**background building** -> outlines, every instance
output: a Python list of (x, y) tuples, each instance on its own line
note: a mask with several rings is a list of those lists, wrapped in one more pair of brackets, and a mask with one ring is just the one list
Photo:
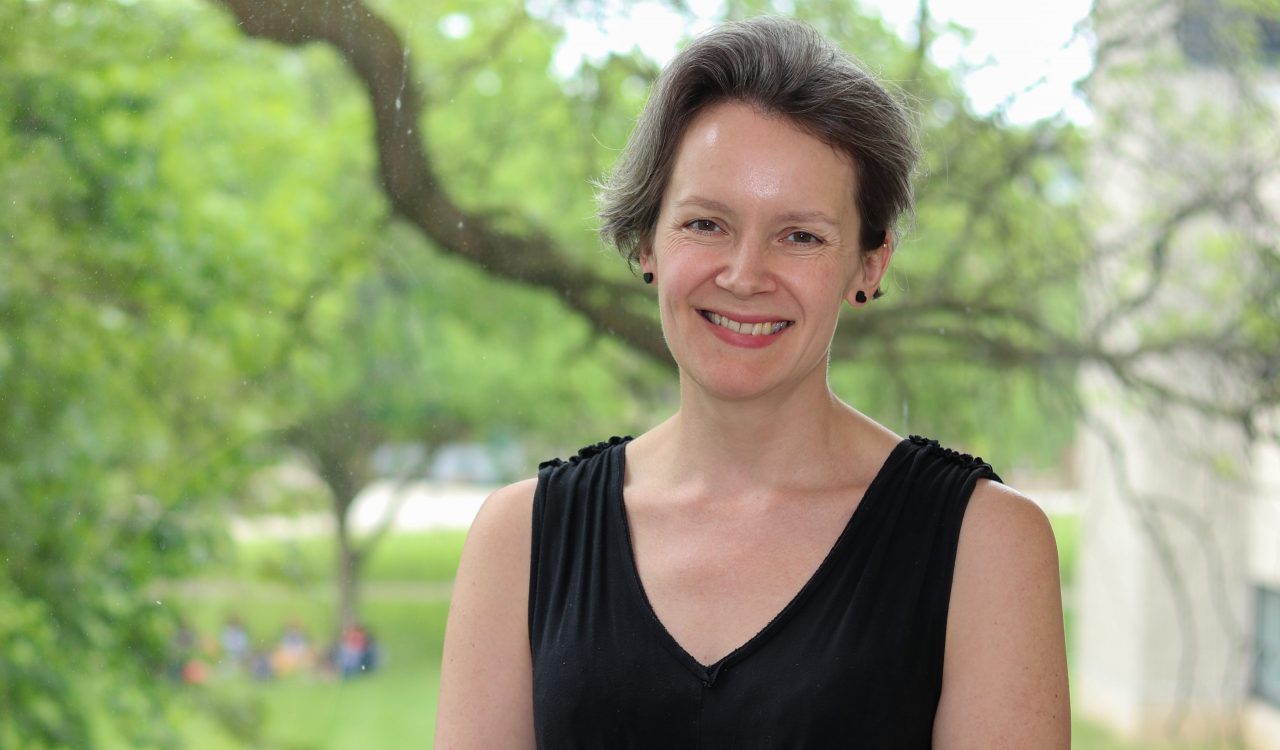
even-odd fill
[[(1073, 680), (1076, 709), (1134, 738), (1226, 741), (1241, 738), (1252, 748), (1280, 748), (1280, 454), (1252, 439), (1260, 426), (1209, 404), (1247, 403), (1268, 374), (1242, 371), (1230, 354), (1230, 336), (1213, 337), (1214, 319), (1233, 320), (1250, 304), (1251, 279), (1275, 272), (1275, 207), (1279, 205), (1280, 24), (1240, 5), (1204, 0), (1175, 3), (1099, 1), (1093, 10), (1099, 61), (1087, 89), (1098, 119), (1086, 180), (1101, 253), (1081, 281), (1087, 317), (1119, 352), (1130, 346), (1143, 357), (1139, 372), (1152, 386), (1139, 396), (1102, 363), (1081, 371), (1085, 407), (1079, 462), (1083, 514)], [(1160, 349), (1161, 330), (1204, 329), (1202, 346)]]

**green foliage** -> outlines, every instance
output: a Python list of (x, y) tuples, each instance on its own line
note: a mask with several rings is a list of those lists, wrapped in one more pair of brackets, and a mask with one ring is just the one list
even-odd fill
[(130, 76), (120, 72), (142, 64), (138, 50), (165, 46), (174, 18), (159, 16), (144, 30), (133, 29), (118, 7), (67, 3), (53, 7), (21, 2), (0, 7), (0, 182), (7, 190), (0, 212), (6, 243), (0, 257), (0, 478), (0, 672), (1, 743), (29, 747), (90, 747), (89, 706), (109, 706), (115, 729), (141, 747), (164, 742), (164, 731), (149, 721), (162, 697), (145, 686), (163, 661), (169, 610), (142, 594), (141, 585), (154, 576), (182, 573), (209, 556), (216, 540), (191, 505), (204, 496), (201, 483), (224, 473), (217, 457), (194, 468), (192, 448), (212, 441), (222, 416), (202, 407), (198, 395), (214, 396), (232, 376), (203, 341), (179, 334), (195, 316), (177, 285), (188, 272), (162, 255), (149, 228), (153, 216), (136, 194), (149, 188), (154, 161), (136, 137), (151, 112), (151, 88), (160, 76)]
[[(635, 416), (625, 383), (653, 370), (544, 296), (511, 287), (435, 252), (423, 239), (388, 221), (373, 171), (367, 106), (339, 60), (322, 48), (288, 51), (246, 42), (222, 12), (202, 4), (49, 2), (0, 5), (0, 302), (0, 617), (0, 747), (93, 747), (113, 737), (127, 747), (165, 746), (174, 740), (156, 719), (175, 698), (157, 682), (178, 617), (173, 606), (149, 593), (155, 580), (188, 574), (223, 556), (225, 513), (246, 506), (248, 480), (297, 449), (290, 440), (297, 425), (319, 419), (331, 442), (410, 440), (432, 445), (451, 439), (503, 437), (525, 432), (546, 443), (573, 442)], [(258, 724), (251, 705), (219, 700), (202, 703), (215, 720), (251, 739)]]

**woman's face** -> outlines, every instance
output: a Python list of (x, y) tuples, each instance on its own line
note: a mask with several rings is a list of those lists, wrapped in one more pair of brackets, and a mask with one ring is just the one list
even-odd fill
[(707, 107), (693, 121), (682, 138), (651, 241), (641, 254), (642, 269), (655, 274), (664, 334), (683, 375), (718, 397), (730, 400), (750, 398), (818, 378), (825, 384), (825, 366), (841, 303), (861, 290), (870, 297), (886, 268), (891, 251), (888, 246), (869, 253), (858, 252), (859, 222), (854, 200), (856, 187), (853, 167), (846, 157), (783, 118), (762, 114), (746, 103), (728, 102)]

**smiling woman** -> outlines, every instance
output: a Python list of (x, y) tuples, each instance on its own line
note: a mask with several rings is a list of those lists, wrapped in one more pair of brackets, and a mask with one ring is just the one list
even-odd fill
[(542, 465), (538, 477), (494, 492), (474, 523), (459, 570), (446, 640), (437, 747), (666, 747), (1061, 748), (1069, 745), (1066, 673), (1056, 551), (1051, 530), (1039, 508), (1000, 483), (990, 465), (921, 437), (901, 438), (836, 398), (827, 384), (827, 358), (842, 305), (860, 310), (874, 297), (893, 254), (895, 220), (911, 207), (911, 175), (916, 158), (907, 111), (857, 65), (808, 26), (766, 18), (718, 27), (686, 48), (665, 71), (602, 197), (603, 235), (655, 285), (664, 334), (679, 369), (680, 409), (637, 439), (616, 438)]
[(855, 293), (874, 291), (892, 253), (888, 241), (863, 254), (858, 246), (860, 221), (854, 201), (855, 179), (852, 161), (783, 117), (762, 112), (756, 104), (726, 101), (709, 106), (692, 120), (679, 146), (654, 230), (639, 242), (640, 266), (657, 279), (663, 330), (684, 379), (701, 387), (683, 392), (685, 402), (704, 393), (737, 400), (784, 386), (790, 391), (807, 377), (823, 381), (814, 392), (826, 387), (824, 366), (842, 299), (857, 305)]

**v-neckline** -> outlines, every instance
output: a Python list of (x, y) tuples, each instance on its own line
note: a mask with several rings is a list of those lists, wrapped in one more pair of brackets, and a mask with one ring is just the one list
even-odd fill
[(741, 644), (711, 664), (703, 664), (694, 657), (678, 642), (658, 616), (650, 600), (640, 577), (624, 495), (627, 441), (618, 447), (618, 469), (614, 474), (609, 488), (610, 502), (615, 503), (616, 515), (620, 522), (624, 547), (623, 553), (633, 592), (660, 640), (672, 655), (689, 669), (706, 686), (712, 685), (723, 668), (728, 664), (746, 657), (773, 633), (781, 629), (828, 574), (838, 551), (847, 544), (859, 519), (867, 514), (863, 509), (873, 497), (891, 465), (896, 463), (895, 459), (910, 443), (910, 439), (902, 439), (888, 454), (847, 520), (843, 529), (815, 570), (783, 607), (757, 632)]

